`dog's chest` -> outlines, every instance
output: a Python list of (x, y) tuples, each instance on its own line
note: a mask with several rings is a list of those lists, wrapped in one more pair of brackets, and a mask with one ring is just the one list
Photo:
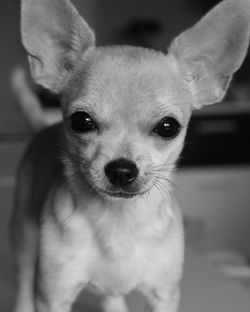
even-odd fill
[(113, 259), (108, 256), (104, 258), (97, 258), (92, 264), (90, 271), (90, 286), (99, 292), (104, 294), (117, 295), (123, 295), (128, 293), (135, 288), (141, 279), (142, 273), (142, 268), (143, 264), (139, 262), (139, 257), (132, 255), (128, 255), (126, 259)]
[(96, 235), (92, 246), (94, 251), (89, 271), (90, 275), (90, 286), (102, 293), (116, 295), (123, 295), (140, 286), (146, 279), (149, 280), (154, 278), (157, 273), (157, 267), (162, 260), (162, 254), (165, 253), (166, 242), (165, 241), (161, 243), (154, 237), (152, 238), (147, 231), (144, 231), (138, 235), (132, 235), (128, 229), (119, 226), (117, 228), (104, 233), (107, 235), (100, 233), (99, 239)]
[[(137, 217), (123, 216), (119, 213), (115, 218), (113, 214), (99, 214), (96, 219), (90, 218), (88, 214), (75, 211), (67, 220), (67, 230), (65, 235), (52, 235), (55, 231), (49, 235), (48, 223), (44, 232), (49, 241), (51, 249), (58, 245), (62, 247), (55, 253), (55, 257), (62, 254), (62, 250), (64, 259), (75, 259), (74, 270), (78, 271), (79, 275), (83, 276), (83, 281), (100, 293), (114, 295), (124, 295), (137, 288), (141, 288), (142, 285), (152, 285), (162, 274), (166, 274), (172, 268), (173, 248), (177, 244), (173, 240), (173, 230), (171, 218), (163, 218), (158, 216), (143, 218), (143, 216)], [(53, 237), (57, 240), (59, 239), (60, 244), (53, 242)]]

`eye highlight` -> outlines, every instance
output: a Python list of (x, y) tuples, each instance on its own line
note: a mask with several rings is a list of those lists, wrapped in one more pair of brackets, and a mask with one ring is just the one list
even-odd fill
[(97, 126), (89, 114), (83, 111), (77, 111), (71, 115), (71, 127), (73, 130), (74, 131), (80, 133), (86, 133), (91, 131), (97, 129)]
[(161, 119), (159, 123), (154, 127), (153, 132), (162, 138), (167, 139), (172, 139), (176, 137), (179, 133), (181, 129), (181, 125), (179, 123), (175, 118), (171, 117), (163, 117), (165, 118)]

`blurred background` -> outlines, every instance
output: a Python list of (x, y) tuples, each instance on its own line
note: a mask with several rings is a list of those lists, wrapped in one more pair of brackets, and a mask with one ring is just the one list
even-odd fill
[[(239, 312), (250, 311), (250, 268), (250, 147), (250, 55), (248, 55), (241, 70), (236, 74), (227, 97), (223, 103), (208, 107), (195, 113), (191, 121), (184, 149), (176, 176), (179, 198), (182, 204), (186, 229), (187, 243), (191, 250), (185, 269), (183, 286), (184, 292), (181, 307), (186, 312), (206, 311), (215, 312)], [(17, 162), (32, 134), (18, 106), (18, 98), (13, 90), (13, 73), (18, 66), (28, 72), (26, 57), (20, 42), (19, 17), (19, 0), (0, 1), (0, 97), (0, 265), (0, 311), (8, 311), (13, 297), (13, 281), (11, 277), (11, 263), (12, 255), (8, 242), (8, 233), (7, 229), (13, 198), (13, 192)], [(98, 45), (115, 44), (129, 44), (148, 47), (166, 52), (172, 39), (182, 31), (194, 24), (203, 15), (219, 1), (215, 0), (107, 0), (74, 0), (72, 1), (96, 33)], [(34, 85), (27, 75), (27, 82), (41, 102), (50, 123), (60, 119), (60, 109), (58, 99), (41, 88)], [(135, 312), (140, 310), (135, 296), (131, 299), (131, 305)], [(89, 311), (98, 311), (89, 298)]]

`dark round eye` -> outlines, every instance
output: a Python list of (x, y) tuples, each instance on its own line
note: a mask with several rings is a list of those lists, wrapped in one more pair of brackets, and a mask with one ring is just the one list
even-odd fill
[(71, 117), (71, 125), (72, 129), (76, 132), (85, 133), (93, 130), (97, 128), (96, 124), (94, 122), (88, 113), (87, 113), (83, 111), (80, 111), (73, 113)]
[(153, 130), (153, 132), (157, 134), (159, 136), (166, 139), (172, 139), (174, 138), (179, 134), (181, 127), (179, 123), (175, 118), (170, 117), (166, 117), (162, 119)]

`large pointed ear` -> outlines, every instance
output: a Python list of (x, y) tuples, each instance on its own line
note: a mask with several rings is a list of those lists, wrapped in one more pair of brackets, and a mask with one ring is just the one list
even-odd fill
[(55, 92), (60, 92), (64, 81), (70, 71), (72, 71), (79, 60), (89, 48), (94, 46), (95, 40), (93, 32), (79, 14), (72, 4), (67, 0), (22, 0), (21, 13), (21, 26), (22, 40), (29, 57), (31, 71), (32, 75), (37, 83)]
[(233, 75), (241, 65), (247, 52), (249, 42), (250, 22), (250, 0), (225, 0), (220, 3), (213, 9), (194, 26), (183, 33), (174, 40), (170, 46), (169, 53), (175, 57), (182, 71), (183, 77), (190, 86), (195, 100), (194, 107), (199, 108), (204, 105), (212, 104), (222, 100), (226, 92)]

